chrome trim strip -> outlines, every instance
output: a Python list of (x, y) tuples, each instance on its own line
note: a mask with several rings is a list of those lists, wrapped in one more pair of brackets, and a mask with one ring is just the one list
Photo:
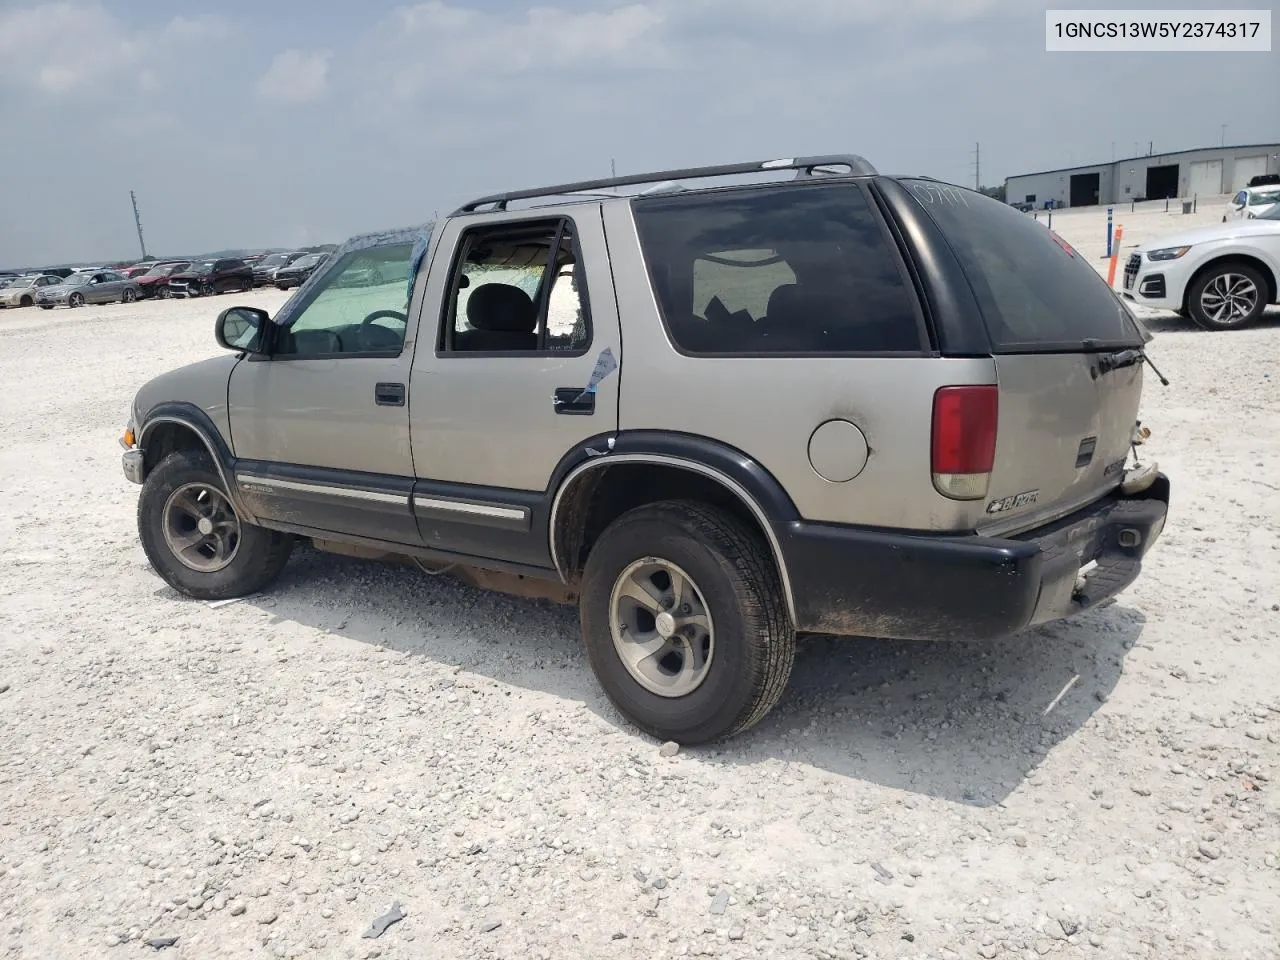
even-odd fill
[(552, 503), (548, 524), (550, 552), (554, 567), (564, 583), (567, 579), (556, 550), (556, 518), (564, 493), (577, 478), (591, 469), (616, 463), (652, 463), (691, 470), (718, 482), (741, 500), (753, 514), (764, 532), (777, 566), (788, 612), (793, 624), (797, 621), (791, 582), (780, 544), (765, 512), (744, 487), (728, 476), (699, 462), (666, 455), (648, 454), (610, 454), (584, 462), (569, 473), (561, 484)]
[(408, 495), (303, 482), (262, 476), (251, 474), (237, 473), (236, 478), (238, 483), (244, 485), (258, 485), (281, 490), (334, 496), (345, 499), (349, 499), (408, 506)]
[(528, 508), (520, 507), (508, 507), (464, 501), (458, 501), (415, 495), (413, 499), (414, 507), (495, 519), (526, 522), (530, 515)]

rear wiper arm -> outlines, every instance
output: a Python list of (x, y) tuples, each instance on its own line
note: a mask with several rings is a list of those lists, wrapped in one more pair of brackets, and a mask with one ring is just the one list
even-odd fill
[(1104, 374), (1143, 362), (1150, 366), (1164, 388), (1170, 386), (1170, 382), (1160, 371), (1151, 360), (1144, 348), (1140, 347), (1099, 354), (1098, 362), (1099, 373)]

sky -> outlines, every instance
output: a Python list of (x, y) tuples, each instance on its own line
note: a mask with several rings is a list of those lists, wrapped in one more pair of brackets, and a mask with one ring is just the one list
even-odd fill
[(160, 254), (337, 242), (354, 233), (419, 223), (484, 193), (609, 175), (612, 160), (620, 173), (813, 154), (858, 152), (883, 172), (920, 174), (973, 185), (975, 142), (980, 144), (982, 182), (990, 186), (1018, 173), (1130, 156), (1153, 140), (1158, 152), (1220, 143), (1251, 143), (1280, 141), (1280, 110), (1261, 108), (1256, 93), (1280, 88), (1280, 54), (1093, 54), (1045, 52), (1045, 5), (1021, 0), (553, 0), (537, 6), (489, 0), (371, 1), (0, 0), (0, 267), (138, 256), (129, 190), (137, 193), (149, 253)]

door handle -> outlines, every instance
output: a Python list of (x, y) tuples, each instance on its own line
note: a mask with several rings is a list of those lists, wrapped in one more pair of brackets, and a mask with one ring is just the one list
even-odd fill
[(586, 416), (593, 415), (595, 410), (595, 392), (585, 392), (581, 386), (556, 388), (553, 398), (553, 405), (556, 415), (575, 415)]
[(375, 387), (375, 404), (383, 406), (396, 406), (401, 407), (405, 405), (406, 397), (406, 389), (404, 383), (377, 383)]

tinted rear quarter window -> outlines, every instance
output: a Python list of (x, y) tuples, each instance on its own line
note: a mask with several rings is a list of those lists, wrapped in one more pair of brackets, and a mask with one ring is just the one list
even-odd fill
[(919, 353), (923, 345), (916, 303), (892, 244), (861, 187), (848, 181), (836, 184), (771, 186), (639, 199), (633, 202), (638, 231), (663, 319), (675, 346), (684, 352), (698, 355)]
[(908, 180), (904, 183), (935, 223), (958, 258), (980, 307), (995, 353), (1079, 350), (1085, 340), (1097, 340), (1103, 345), (1136, 345), (1142, 342), (1140, 332), (1106, 282), (1082, 256), (1036, 220), (999, 201), (967, 189), (928, 181)]

